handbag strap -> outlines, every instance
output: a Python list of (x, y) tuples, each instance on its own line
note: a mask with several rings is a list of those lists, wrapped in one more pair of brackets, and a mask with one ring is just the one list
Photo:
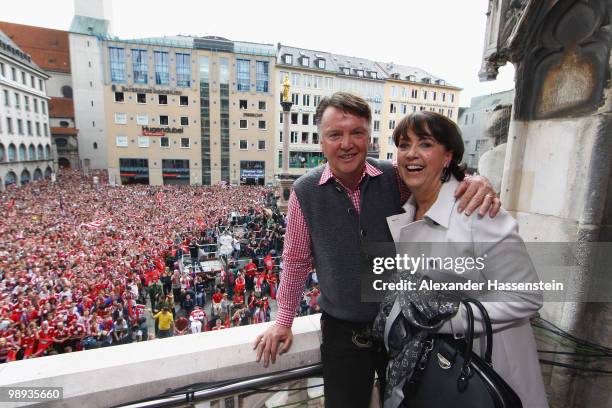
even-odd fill
[(493, 340), (492, 327), (490, 317), (485, 307), (477, 300), (472, 298), (468, 298), (463, 300), (464, 304), (465, 304), (467, 309), (472, 309), (469, 305), (470, 303), (475, 305), (479, 310), (482, 316), (483, 322), (485, 327), (486, 341), (486, 348), (484, 360), (490, 366), (492, 366), (492, 356)]
[(470, 367), (472, 356), (473, 343), (474, 331), (474, 316), (473, 311), (469, 305), (464, 301), (465, 306), (466, 304), (467, 320), (467, 330), (465, 340), (464, 360), (459, 379), (460, 388), (464, 387), (461, 385), (467, 386), (467, 381), (470, 376)]

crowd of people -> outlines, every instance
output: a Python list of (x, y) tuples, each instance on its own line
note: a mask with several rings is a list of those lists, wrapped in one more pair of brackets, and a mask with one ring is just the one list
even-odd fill
[[(270, 203), (273, 194), (271, 188), (244, 186), (109, 186), (104, 173), (87, 176), (69, 170), (60, 172), (56, 181), (44, 180), (16, 188), (9, 188), (0, 197), (0, 299), (0, 362), (99, 347), (267, 321), (278, 284), (285, 218)], [(216, 245), (220, 235), (231, 236), (231, 251), (220, 274), (199, 270), (197, 265), (211, 256), (205, 249), (207, 245)]]

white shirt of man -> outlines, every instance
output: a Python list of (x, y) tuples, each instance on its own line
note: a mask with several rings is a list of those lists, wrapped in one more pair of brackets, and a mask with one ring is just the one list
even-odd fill
[(200, 333), (202, 328), (202, 321), (205, 319), (206, 315), (204, 311), (198, 308), (198, 309), (193, 310), (190, 314), (190, 318), (189, 319), (191, 323), (190, 327), (191, 329), (191, 333)]

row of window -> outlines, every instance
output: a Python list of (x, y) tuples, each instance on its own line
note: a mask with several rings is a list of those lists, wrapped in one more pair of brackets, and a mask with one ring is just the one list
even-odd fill
[[(14, 92), (12, 98), (9, 90), (3, 90), (3, 94), (4, 104), (7, 108), (12, 106), (17, 109), (21, 109), (23, 101), (23, 108), (25, 111), (29, 111), (33, 108), (34, 113), (39, 113), (39, 102), (41, 112), (46, 115), (47, 113), (46, 101), (42, 100), (39, 101), (37, 98), (26, 95), (22, 95), (18, 92)], [(31, 100), (32, 104), (29, 104)]]
[[(139, 104), (147, 104), (147, 93), (136, 93), (136, 102)], [(168, 94), (157, 94), (157, 100), (159, 105), (168, 105)], [(120, 103), (125, 102), (125, 92), (114, 92), (114, 98), (115, 102)], [(179, 106), (189, 106), (189, 100), (188, 96), (182, 95), (179, 98)], [(151, 102), (155, 100), (154, 98), (151, 98)]]
[(28, 148), (23, 142), (18, 149), (15, 144), (11, 143), (9, 144), (7, 150), (2, 143), (0, 143), (0, 162), (6, 161), (11, 162), (33, 160), (51, 160), (51, 149), (50, 145), (43, 146), (39, 144), (36, 148), (35, 144), (30, 144)]
[[(305, 67), (310, 67), (310, 63), (311, 59), (309, 56), (304, 55), (300, 55), (297, 59), (298, 65)], [(314, 61), (314, 67), (321, 69), (325, 69), (326, 65), (326, 61), (323, 57), (315, 56)], [(281, 58), (283, 63), (289, 65), (293, 65), (293, 54), (283, 54)]]
[[(304, 132), (290, 131), (290, 143), (293, 144), (299, 143), (306, 144), (320, 144), (319, 136), (317, 132)], [(280, 132), (279, 140), (282, 144), (283, 140), (283, 131)]]
[[(390, 103), (389, 113), (393, 114), (398, 113), (398, 105), (399, 107), (399, 114), (407, 114), (410, 109), (412, 112), (416, 112), (417, 106), (413, 104), (410, 108), (408, 104), (404, 104)], [(445, 110), (444, 108), (429, 107), (431, 111), (436, 111), (437, 108), (439, 113), (444, 114)], [(420, 111), (426, 110), (427, 108), (421, 105), (419, 108)], [(449, 112), (452, 112), (452, 109), (449, 109)]]
[[(127, 113), (114, 113), (114, 123), (123, 125), (127, 124)], [(137, 125), (143, 125), (145, 126), (149, 124), (149, 116), (146, 114), (136, 114), (136, 121)], [(169, 115), (159, 115), (159, 119), (158, 123), (162, 126), (169, 126)], [(179, 117), (179, 122), (180, 126), (189, 126), (189, 117), (185, 116)], [(155, 122), (155, 118), (151, 118), (152, 122)], [(176, 123), (176, 118), (173, 122)]]
[[(429, 97), (434, 101), (438, 100), (438, 96), (441, 102), (446, 102), (447, 98), (452, 104), (454, 101), (454, 93), (449, 93), (436, 91), (426, 90), (422, 90), (421, 95), (423, 100), (428, 100)], [(404, 87), (400, 87), (401, 98), (406, 99), (408, 98), (408, 91), (410, 91), (410, 98), (414, 99), (418, 99), (419, 93), (417, 89), (411, 89)], [(391, 98), (398, 98), (398, 87), (392, 85), (391, 90)]]
[[(153, 144), (155, 144), (155, 138), (148, 136), (137, 136), (137, 146), (141, 148), (146, 148), (150, 147), (151, 139), (153, 139)], [(129, 141), (128, 136), (122, 135), (118, 135), (116, 138), (116, 147), (129, 147)], [(165, 148), (170, 148), (170, 141), (169, 137), (164, 136), (159, 138), (160, 142), (160, 147)], [(186, 137), (182, 137), (180, 140), (180, 148), (191, 148), (190, 138)], [(178, 141), (173, 141), (173, 144), (176, 145)], [(132, 144), (136, 140), (132, 139)]]
[[(248, 129), (248, 120), (246, 119), (240, 119), (239, 122), (239, 129)], [(265, 130), (267, 129), (267, 125), (265, 120), (258, 120), (258, 124), (257, 128), (260, 130)]]
[[(295, 73), (291, 73), (291, 86), (319, 89), (333, 90), (333, 78), (329, 77), (324, 77), (315, 75)], [(289, 72), (280, 71), (279, 80), (281, 84), (283, 84), (285, 77), (289, 75)]]
[[(317, 95), (303, 94), (301, 98), (299, 93), (292, 93), (291, 98), (293, 105), (299, 106), (312, 107), (317, 107), (322, 99), (322, 95)], [(282, 101), (282, 93), (280, 96), (281, 103)]]
[[(120, 47), (109, 47), (109, 62), (111, 81), (116, 82), (123, 83), (127, 81), (126, 53), (124, 48)], [(148, 73), (149, 69), (147, 50), (137, 49), (131, 49), (132, 67), (132, 82), (138, 84), (147, 84), (149, 81)], [(176, 85), (179, 87), (188, 87), (192, 84), (191, 77), (191, 66), (190, 62), (191, 58), (190, 54), (175, 52), (175, 63)], [(155, 84), (160, 85), (169, 85), (170, 81), (169, 68), (169, 53), (165, 51), (154, 51), (153, 56), (154, 74)]]
[[(445, 115), (450, 118), (453, 118), (453, 109), (446, 110), (443, 108), (430, 107), (429, 110), (433, 112), (437, 112), (442, 115)], [(404, 104), (400, 104), (400, 114), (407, 114), (408, 110), (408, 106)], [(391, 106), (390, 113), (397, 113), (397, 104), (392, 103)], [(389, 129), (394, 129), (395, 125), (395, 120), (389, 120)], [(412, 104), (411, 112), (417, 112), (417, 106)], [(424, 106), (420, 106), (418, 111), (425, 111), (428, 109)], [(391, 127), (391, 123), (393, 123), (393, 127)]]
[[(127, 113), (114, 113), (114, 123), (123, 125), (127, 124)], [(136, 114), (136, 121), (137, 125), (141, 125), (145, 126), (149, 124), (149, 116), (146, 114)], [(159, 120), (158, 122), (160, 126), (169, 126), (169, 115), (159, 115)], [(179, 117), (179, 122), (180, 126), (189, 126), (189, 117), (185, 116)], [(248, 129), (248, 119), (239, 119), (239, 129)], [(258, 120), (257, 128), (261, 130), (267, 130), (267, 124), (265, 120)], [(156, 121), (153, 117), (152, 122)]]
[[(247, 110), (248, 108), (248, 102), (246, 99), (243, 99), (239, 100), (239, 108), (242, 110)], [(266, 101), (258, 101), (258, 110), (262, 110), (263, 111), (267, 110), (267, 105)]]
[[(326, 60), (320, 56), (316, 56), (313, 61), (314, 65), (310, 67), (311, 57), (304, 55), (300, 55), (297, 59), (298, 65), (302, 67), (311, 68), (325, 69), (326, 65)], [(340, 73), (347, 75), (354, 75), (360, 77), (365, 77), (374, 79), (378, 79), (378, 74), (376, 71), (366, 70), (360, 68), (352, 69), (349, 67), (340, 67)], [(281, 58), (283, 63), (289, 65), (293, 65), (293, 55), (289, 54), (283, 54)], [(298, 85), (297, 83), (293, 83), (293, 85)], [(331, 87), (327, 88), (331, 90)]]
[[(251, 75), (251, 61), (247, 59), (236, 59), (236, 89), (240, 92), (247, 92), (251, 90), (251, 85), (250, 81)], [(269, 61), (255, 61), (255, 91), (265, 93), (269, 92)]]
[[(123, 47), (109, 47), (109, 62), (111, 81), (122, 83), (127, 82), (126, 53)], [(132, 82), (136, 84), (148, 84), (149, 80), (148, 71), (149, 73), (147, 50), (139, 49), (131, 49), (132, 71)], [(188, 87), (192, 86), (191, 69), (191, 54), (175, 52), (175, 70), (177, 87)], [(154, 76), (156, 85), (169, 85), (170, 81), (169, 70), (169, 53), (165, 51), (153, 51)], [(240, 92), (246, 92), (251, 91), (251, 61), (247, 59), (236, 59), (236, 89)], [(269, 93), (270, 66), (268, 61), (255, 61), (255, 92)]]
[[(299, 121), (299, 114), (294, 112), (290, 115), (292, 125), (300, 125), (298, 124), (305, 125), (314, 125), (314, 114), (306, 113), (302, 113), (301, 116), (301, 121)], [(283, 113), (280, 113), (280, 122), (282, 125), (283, 121)]]
[[(148, 136), (138, 136), (136, 141), (138, 148), (146, 148), (150, 147), (152, 138), (155, 145), (155, 139)], [(120, 135), (116, 137), (116, 147), (129, 147), (129, 141), (128, 136)], [(161, 148), (170, 148), (170, 138), (165, 136), (159, 138)], [(180, 139), (180, 148), (190, 148), (191, 146), (189, 138), (185, 137)], [(239, 142), (239, 150), (248, 150), (248, 141), (242, 138)], [(257, 150), (266, 150), (266, 140), (258, 140), (257, 145)], [(172, 143), (177, 145), (177, 140)], [(132, 143), (136, 142), (132, 139)]]
[[(244, 139), (240, 139), (242, 140), (239, 140), (239, 149), (245, 151), (243, 150), (248, 150), (248, 141)], [(258, 140), (257, 143), (257, 150), (266, 150), (266, 141), (264, 140)], [(253, 143), (252, 147), (256, 146)]]
[[(22, 85), (28, 86), (33, 89), (36, 89), (44, 93), (44, 81), (38, 77), (38, 79), (33, 75), (29, 75), (24, 71), (19, 71), (14, 67), (10, 67), (10, 79), (15, 82), (19, 82), (19, 78)], [(7, 79), (9, 78), (7, 75), (9, 71), (3, 62), (0, 62), (0, 76)]]
[[(25, 129), (24, 126), (24, 120), (20, 119), (16, 119), (16, 130), (14, 127), (13, 122), (13, 118), (7, 117), (6, 120), (6, 133), (11, 135), (15, 134), (22, 135), (34, 136), (34, 130), (36, 135), (37, 136), (41, 137), (41, 127), (45, 137), (49, 136), (49, 129), (47, 123), (34, 122), (30, 120), (25, 120)], [(0, 122), (0, 132), (2, 132), (2, 127)]]
[(378, 79), (378, 73), (375, 71), (365, 71), (362, 69), (352, 69), (348, 67), (340, 67), (340, 72), (345, 75), (352, 75), (363, 78), (365, 77), (374, 79)]

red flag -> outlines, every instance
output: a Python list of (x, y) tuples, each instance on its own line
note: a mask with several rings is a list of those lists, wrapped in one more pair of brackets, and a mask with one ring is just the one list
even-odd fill
[(14, 198), (10, 200), (7, 204), (7, 210), (11, 210), (13, 207), (15, 203), (15, 199)]

